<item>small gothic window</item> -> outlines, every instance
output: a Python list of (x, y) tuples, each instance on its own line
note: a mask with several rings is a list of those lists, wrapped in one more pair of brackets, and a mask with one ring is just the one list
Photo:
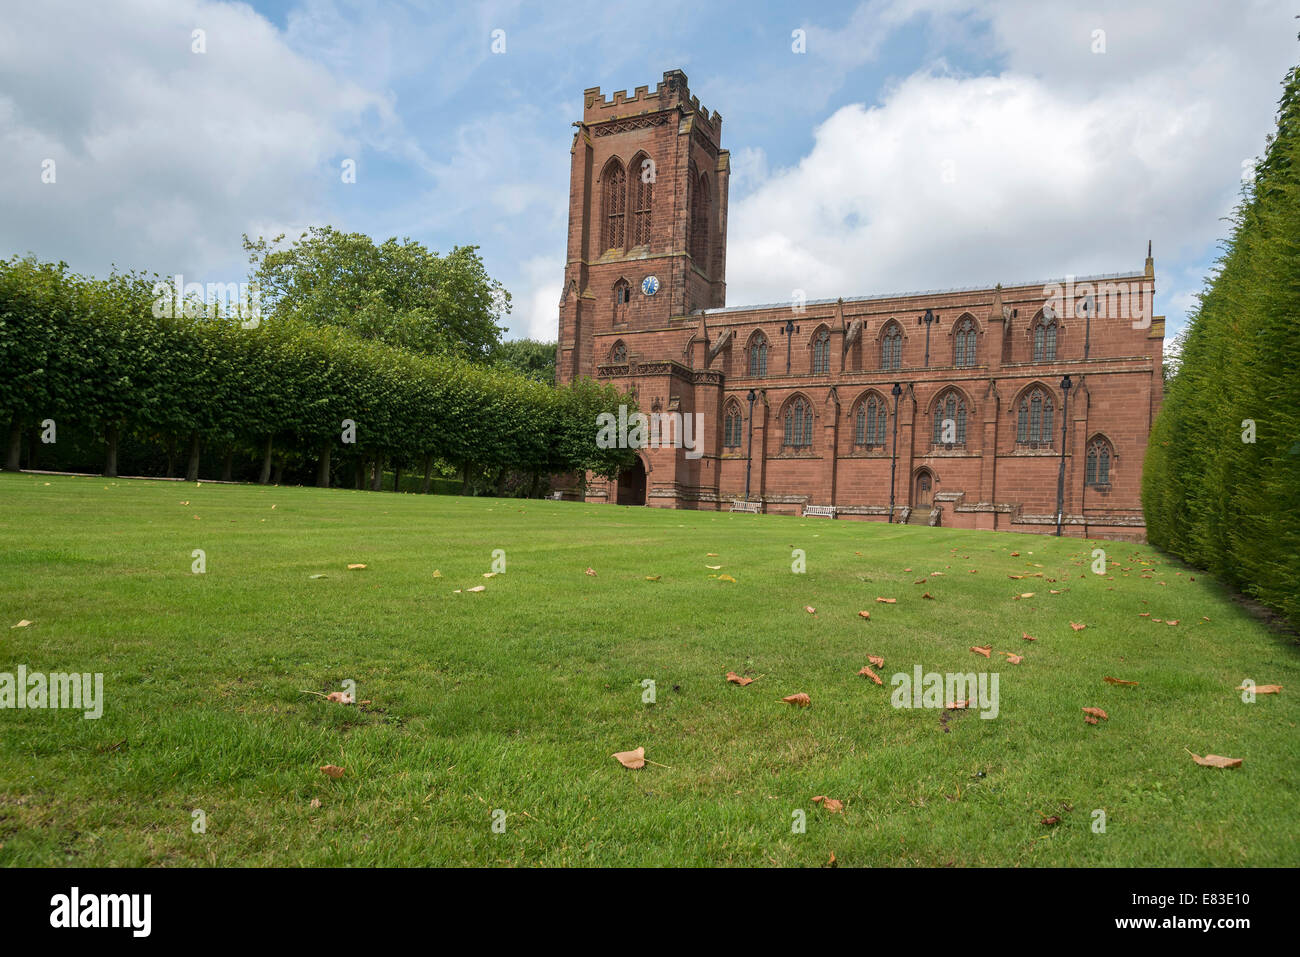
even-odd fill
[(807, 401), (801, 397), (796, 397), (787, 408), (784, 420), (784, 434), (783, 443), (786, 447), (795, 448), (806, 448), (812, 446), (812, 430), (813, 418), (811, 407)]
[(653, 202), (654, 174), (653, 162), (648, 157), (642, 156), (637, 168), (631, 171), (635, 178), (633, 197), (633, 209), (632, 246), (648, 245), (651, 240), (651, 211)]
[(733, 404), (729, 408), (724, 421), (724, 447), (733, 449), (741, 446), (741, 441), (743, 421), (743, 416), (738, 406)]
[(1055, 361), (1056, 355), (1057, 325), (1054, 319), (1048, 320), (1040, 318), (1034, 328), (1034, 343), (1033, 362)]
[(887, 415), (883, 400), (873, 394), (858, 406), (855, 424), (855, 445), (869, 448), (884, 447)]
[(1112, 453), (1108, 442), (1103, 439), (1096, 439), (1090, 445), (1087, 453), (1086, 464), (1086, 481), (1087, 485), (1104, 486), (1109, 485)]
[(615, 344), (611, 352), (611, 357), (614, 363), (625, 363), (627, 360), (627, 351), (625, 343), (620, 339)]
[(624, 224), (626, 212), (626, 173), (621, 164), (615, 159), (611, 159), (605, 168), (604, 181), (604, 207), (606, 222), (605, 231), (606, 249), (621, 249), (624, 244)]
[(1018, 412), (1017, 431), (1017, 443), (1033, 448), (1050, 448), (1052, 444), (1054, 410), (1052, 398), (1041, 389), (1035, 388), (1021, 398)]
[(765, 378), (767, 374), (767, 359), (768, 345), (765, 337), (758, 335), (751, 342), (749, 353), (749, 377)]
[(933, 444), (947, 446), (964, 445), (966, 441), (966, 409), (964, 399), (960, 394), (954, 391), (949, 391), (935, 404), (933, 420)]
[(708, 271), (710, 205), (708, 179), (706, 175), (701, 174), (698, 178), (692, 180), (692, 192), (690, 206), (690, 254), (698, 268)]
[(976, 341), (976, 330), (974, 322), (971, 318), (967, 317), (959, 323), (955, 337), (955, 366), (960, 367), (970, 367), (975, 365)]
[(901, 368), (901, 353), (902, 333), (897, 323), (891, 321), (884, 334), (881, 341), (881, 370), (896, 370)]
[(823, 329), (814, 340), (813, 363), (813, 374), (827, 374), (829, 370), (829, 332)]
[(626, 305), (630, 300), (630, 287), (626, 280), (619, 280), (615, 285), (614, 289), (615, 293), (615, 301), (616, 305)]

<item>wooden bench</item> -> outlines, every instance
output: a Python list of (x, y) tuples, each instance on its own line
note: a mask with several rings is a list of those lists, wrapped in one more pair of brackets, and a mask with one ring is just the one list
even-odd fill
[(762, 503), (736, 500), (732, 502), (730, 512), (744, 512), (758, 514), (761, 512)]
[(836, 506), (827, 506), (805, 505), (802, 513), (804, 517), (822, 517), (834, 519), (836, 515)]

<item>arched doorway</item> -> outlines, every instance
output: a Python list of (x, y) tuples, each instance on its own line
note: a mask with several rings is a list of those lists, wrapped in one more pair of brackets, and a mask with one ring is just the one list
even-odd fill
[(917, 509), (929, 509), (932, 505), (932, 497), (933, 475), (928, 469), (921, 469), (915, 475), (914, 486), (913, 507)]
[(643, 461), (638, 456), (630, 466), (619, 473), (617, 480), (617, 493), (616, 502), (620, 505), (646, 505), (646, 497), (647, 475)]

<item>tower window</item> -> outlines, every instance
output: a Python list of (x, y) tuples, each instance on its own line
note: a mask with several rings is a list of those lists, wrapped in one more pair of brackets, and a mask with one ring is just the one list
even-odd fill
[(626, 280), (621, 279), (614, 285), (615, 301), (616, 306), (626, 305), (630, 300), (630, 287)]
[(748, 373), (750, 377), (761, 378), (767, 376), (767, 362), (768, 344), (765, 338), (760, 334), (751, 341), (749, 352), (749, 368)]
[(697, 267), (707, 272), (708, 268), (710, 207), (708, 178), (704, 174), (692, 180), (690, 211), (690, 254)]
[(632, 246), (648, 245), (651, 241), (651, 230), (654, 181), (653, 183), (654, 164), (649, 158), (643, 156), (637, 168), (632, 171), (635, 176), (633, 195), (633, 229)]
[(1056, 357), (1057, 331), (1057, 325), (1055, 319), (1048, 320), (1040, 317), (1036, 323), (1034, 329), (1033, 361), (1037, 362), (1048, 361), (1054, 361)]
[(887, 413), (882, 398), (872, 394), (867, 400), (859, 404), (856, 414), (854, 444), (868, 449), (884, 447), (885, 443)]
[(621, 164), (615, 159), (611, 159), (605, 169), (604, 179), (605, 243), (607, 250), (623, 249), (624, 243), (627, 190), (626, 183), (626, 173)]

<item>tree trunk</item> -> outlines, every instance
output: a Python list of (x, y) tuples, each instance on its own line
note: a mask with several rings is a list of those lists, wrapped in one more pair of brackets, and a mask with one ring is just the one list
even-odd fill
[(382, 491), (383, 467), (383, 455), (376, 455), (371, 480), (371, 491)]
[(331, 450), (331, 446), (326, 443), (321, 450), (318, 465), (316, 481), (317, 487), (326, 488), (330, 487)]
[(400, 492), (401, 466), (395, 466), (394, 492)]
[(191, 433), (191, 439), (189, 457), (187, 468), (186, 477), (186, 482), (197, 482), (199, 475), (201, 448), (199, 432), (196, 430)]
[(366, 469), (364, 459), (359, 458), (354, 463), (354, 485), (356, 490), (364, 490), (366, 474)]
[(424, 468), (423, 481), (421, 491), (422, 494), (428, 494), (430, 490), (431, 480), (432, 455), (426, 455), (424, 459)]
[(268, 436), (265, 445), (262, 466), (258, 482), (262, 485), (266, 485), (270, 482), (272, 467), (273, 443), (273, 436)]
[(278, 486), (282, 483), (285, 464), (283, 460), (280, 460), (276, 462), (272, 479), (272, 484)]
[(461, 495), (469, 495), (469, 473), (470, 467), (468, 463), (462, 466), (462, 486)]
[(118, 446), (120, 430), (117, 425), (106, 428), (106, 458), (103, 475), (107, 477), (117, 478), (118, 470)]
[(536, 498), (538, 495), (538, 490), (540, 479), (540, 474), (537, 470), (532, 472), (529, 494), (528, 498)]
[(4, 469), (11, 471), (20, 471), (23, 432), (21, 421), (16, 416), (11, 420)]
[(170, 478), (174, 477), (175, 441), (174, 437), (168, 436), (165, 443), (166, 466), (165, 467), (165, 477)]
[(223, 460), (221, 475), (221, 480), (227, 482), (232, 481), (233, 467), (233, 449), (228, 448), (225, 453)]
[(31, 431), (29, 441), (29, 451), (27, 468), (34, 471), (40, 467), (40, 448), (44, 444), (41, 440), (42, 429), (38, 426)]

